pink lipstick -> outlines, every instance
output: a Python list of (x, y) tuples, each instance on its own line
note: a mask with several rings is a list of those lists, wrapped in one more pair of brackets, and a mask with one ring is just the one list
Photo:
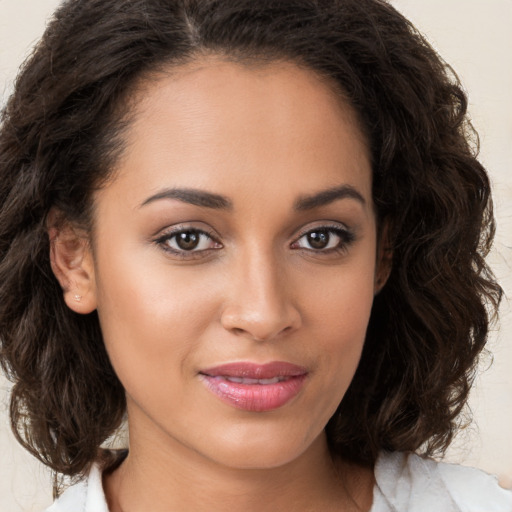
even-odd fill
[(283, 406), (298, 394), (302, 387), (307, 375), (306, 369), (290, 363), (278, 361), (260, 365), (253, 363), (243, 362), (231, 363), (202, 370), (200, 374), (208, 389), (226, 403), (236, 408), (254, 412), (261, 412), (273, 410)]

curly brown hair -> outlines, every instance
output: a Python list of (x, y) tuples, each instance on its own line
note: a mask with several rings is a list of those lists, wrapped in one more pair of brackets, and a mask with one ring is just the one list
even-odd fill
[(2, 113), (0, 147), (0, 362), (13, 384), (10, 411), (13, 430), (24, 447), (58, 473), (80, 476), (97, 456), (99, 446), (120, 426), (125, 410), (125, 395), (106, 354), (96, 312), (81, 316), (68, 309), (50, 265), (46, 221), (51, 208), (56, 208), (68, 219), (90, 227), (92, 193), (110, 176), (113, 165), (123, 150), (123, 128), (129, 121), (129, 94), (139, 82), (156, 70), (185, 63), (206, 52), (241, 61), (286, 59), (331, 78), (358, 113), (370, 144), (373, 172), (373, 196), (380, 222), (386, 221), (393, 265), (387, 285), (375, 299), (361, 361), (349, 390), (326, 428), (332, 452), (362, 463), (372, 464), (380, 450), (410, 450), (430, 454), (444, 452), (458, 426), (460, 417), (501, 291), (484, 260), (495, 234), (488, 176), (476, 158), (477, 144), (466, 114), (467, 101), (456, 76), (408, 21), (384, 0), (68, 0), (58, 9), (44, 35), (18, 76), (14, 92)]

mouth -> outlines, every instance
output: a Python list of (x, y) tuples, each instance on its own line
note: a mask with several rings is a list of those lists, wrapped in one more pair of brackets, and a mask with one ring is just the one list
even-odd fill
[(286, 362), (277, 361), (262, 365), (248, 362), (231, 363), (203, 370), (200, 373), (201, 380), (205, 383), (207, 389), (227, 404), (238, 409), (254, 412), (261, 412), (273, 410), (282, 407), (293, 399), (301, 390), (308, 373), (305, 368)]

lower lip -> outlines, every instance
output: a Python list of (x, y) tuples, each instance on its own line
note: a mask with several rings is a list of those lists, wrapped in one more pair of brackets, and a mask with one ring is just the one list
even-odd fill
[(292, 376), (283, 381), (273, 384), (245, 384), (232, 382), (222, 377), (214, 377), (202, 374), (202, 379), (206, 384), (207, 388), (216, 395), (224, 402), (236, 408), (253, 412), (261, 412), (273, 410), (282, 407), (293, 399), (300, 391), (305, 381), (306, 375)]

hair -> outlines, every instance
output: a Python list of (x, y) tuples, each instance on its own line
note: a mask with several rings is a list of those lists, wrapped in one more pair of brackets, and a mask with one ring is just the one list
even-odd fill
[(477, 158), (477, 141), (466, 113), (467, 100), (455, 75), (405, 17), (382, 0), (70, 0), (58, 8), (44, 35), (17, 77), (14, 92), (3, 110), (0, 141), (0, 363), (13, 383), (10, 406), (12, 428), (20, 443), (54, 471), (67, 475), (82, 475), (97, 457), (99, 447), (121, 424), (126, 408), (124, 391), (107, 357), (96, 312), (81, 316), (67, 308), (49, 261), (50, 244), (46, 224), (49, 211), (56, 207), (65, 218), (90, 227), (92, 194), (112, 173), (113, 166), (123, 150), (122, 129), (129, 121), (129, 97), (139, 83), (154, 73), (211, 54), (242, 62), (291, 61), (330, 79), (357, 112), (370, 147), (373, 173), (373, 197), (379, 222), (387, 225), (387, 250), (394, 255), (388, 283), (375, 298), (360, 365), (344, 398), (326, 428), (331, 452), (363, 464), (372, 464), (381, 450), (415, 451), (429, 455), (444, 452), (457, 429), (489, 327), (502, 293), (484, 260), (495, 234), (488, 176)]

